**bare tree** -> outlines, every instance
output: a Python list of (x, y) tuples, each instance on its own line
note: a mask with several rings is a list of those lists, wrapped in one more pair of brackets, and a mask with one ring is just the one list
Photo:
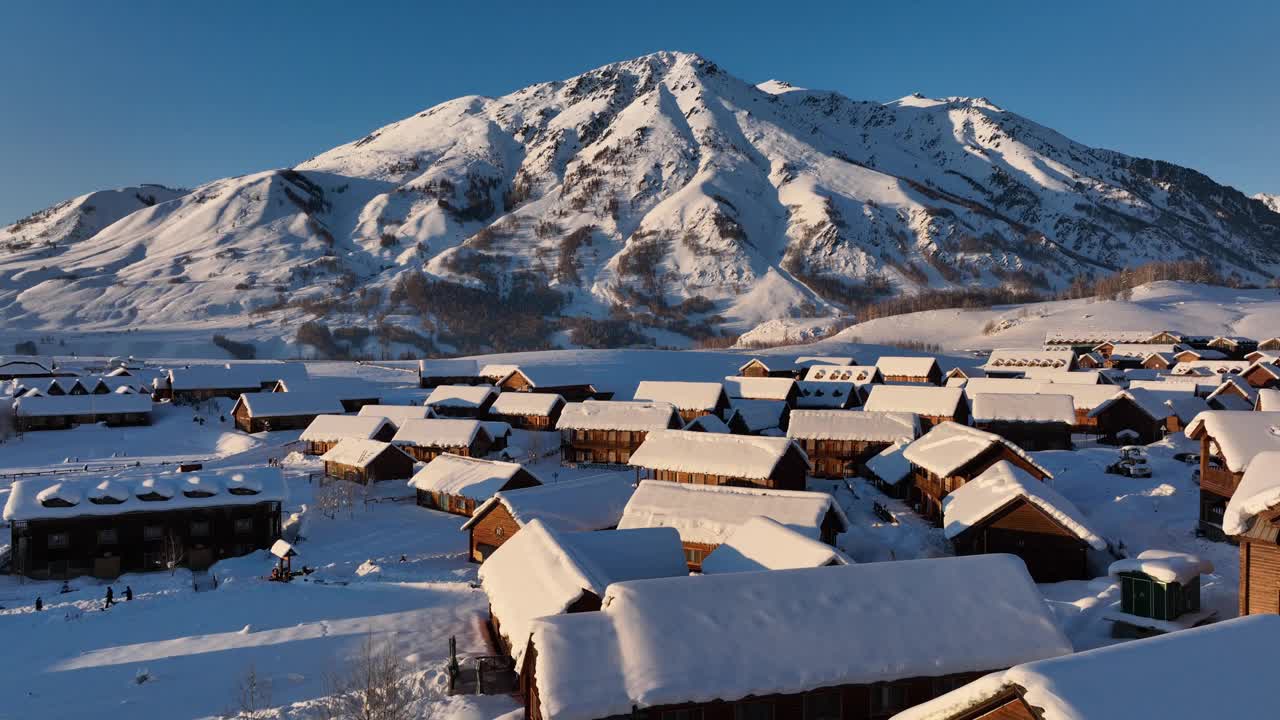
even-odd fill
[(185, 559), (185, 546), (177, 535), (168, 532), (164, 537), (162, 544), (162, 561), (163, 567), (174, 573)]
[(324, 480), (315, 495), (317, 508), (324, 516), (330, 519), (335, 519), (343, 510), (347, 510), (349, 514), (353, 513), (359, 491), (355, 484), (347, 481), (330, 479), (326, 483)]
[(239, 679), (236, 689), (236, 696), (237, 708), (234, 717), (239, 718), (252, 718), (257, 717), (259, 713), (271, 705), (271, 690), (269, 681), (257, 675), (255, 666), (250, 664), (244, 675)]
[(358, 656), (353, 658), (344, 672), (332, 673), (325, 680), (325, 697), (321, 705), (321, 716), (327, 720), (408, 720), (417, 716), (411, 707), (415, 699), (413, 690), (405, 678), (406, 670), (400, 658), (391, 647), (376, 645), (370, 635), (363, 642)]

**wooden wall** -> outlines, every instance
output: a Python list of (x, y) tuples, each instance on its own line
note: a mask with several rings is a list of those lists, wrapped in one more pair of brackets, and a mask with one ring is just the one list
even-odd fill
[(1242, 538), (1239, 549), (1240, 553), (1240, 573), (1239, 612), (1240, 616), (1252, 614), (1280, 613), (1280, 547), (1270, 543)]

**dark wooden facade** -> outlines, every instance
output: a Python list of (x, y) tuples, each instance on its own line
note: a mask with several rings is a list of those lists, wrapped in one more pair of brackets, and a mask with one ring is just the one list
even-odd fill
[[(648, 430), (609, 430), (567, 429), (561, 431), (561, 453), (562, 463), (567, 465), (588, 464), (615, 465), (627, 465), (631, 456), (647, 438)], [(672, 422), (668, 429), (679, 429), (681, 426), (679, 422)]]
[(1274, 511), (1254, 519), (1254, 523), (1249, 532), (1236, 538), (1239, 542), (1239, 615), (1280, 613), (1280, 548), (1277, 544), (1280, 529), (1276, 525), (1277, 515)]
[(1280, 367), (1267, 363), (1256, 363), (1239, 376), (1253, 388), (1273, 388), (1280, 384)]
[(810, 469), (807, 461), (797, 447), (792, 444), (767, 478), (753, 478), (696, 472), (688, 472), (640, 467), (637, 471), (638, 479), (649, 479), (690, 484), (715, 485), (790, 490), (806, 490), (806, 477)]
[(1163, 438), (1166, 425), (1166, 418), (1153, 418), (1133, 400), (1127, 397), (1119, 397), (1110, 401), (1087, 418), (1092, 424), (1088, 431), (1113, 440), (1123, 431), (1132, 431), (1138, 435), (1138, 444), (1144, 445), (1156, 442)]
[(1026, 460), (1021, 455), (1002, 443), (994, 443), (977, 456), (945, 477), (940, 477), (920, 467), (912, 465), (911, 488), (908, 501), (916, 507), (919, 513), (936, 524), (940, 524), (942, 519), (942, 501), (948, 494), (984, 472), (999, 460), (1005, 460), (1036, 478), (1043, 481), (1047, 476), (1042, 470)]
[(881, 441), (797, 438), (795, 440), (807, 454), (812, 464), (812, 476), (820, 478), (842, 478), (858, 476), (867, 461), (894, 443)]
[(454, 376), (438, 375), (419, 375), (419, 388), (429, 389), (444, 385), (492, 385), (495, 383), (488, 378), (475, 375), (458, 375)]
[(523, 371), (517, 369), (497, 383), (498, 388), (504, 392), (532, 392), (554, 394), (558, 394), (568, 402), (579, 402), (591, 399), (608, 399), (612, 394), (607, 397), (598, 392), (592, 383), (583, 383), (552, 386), (535, 386), (533, 382)]
[(389, 480), (408, 480), (413, 474), (414, 460), (395, 446), (389, 445), (365, 466), (357, 466), (331, 461), (324, 462), (326, 476), (365, 485), (374, 482)]
[(405, 453), (418, 462), (429, 462), (437, 456), (447, 453), (467, 457), (483, 458), (492, 448), (493, 442), (486, 432), (478, 432), (469, 445), (463, 446), (423, 445), (396, 443), (398, 447)]
[(15, 429), (19, 432), (67, 429), (83, 424), (104, 423), (109, 427), (142, 426), (152, 425), (152, 412), (125, 412), (123, 413), (98, 413), (55, 415), (26, 415), (19, 413), (14, 417)]
[(1028, 451), (1051, 450), (1068, 450), (1072, 448), (1071, 433), (1073, 428), (1066, 423), (1026, 422), (1003, 420), (974, 422), (974, 426), (978, 429), (998, 435)]
[(495, 551), (514, 536), (521, 528), (506, 506), (499, 502), (494, 502), (485, 508), (482, 515), (471, 514), (474, 521), (469, 530), (469, 562), (482, 563)]
[(1017, 497), (951, 540), (957, 555), (971, 555), (991, 553), (1006, 553), (1015, 555), (1023, 560), (1036, 583), (1049, 583), (1090, 578), (1087, 562), (1088, 544), (1054, 518), (1022, 497)]
[(1200, 440), (1200, 507), (1198, 531), (1204, 536), (1217, 540), (1227, 539), (1222, 530), (1222, 524), (1226, 506), (1243, 478), (1243, 472), (1234, 472), (1230, 471), (1221, 455), (1215, 452), (1216, 444), (1212, 438), (1202, 431), (1199, 437), (1193, 438)]
[(942, 372), (939, 366), (935, 363), (929, 371), (927, 375), (896, 375), (886, 374), (881, 370), (884, 383), (898, 383), (925, 384), (939, 386), (943, 385), (942, 378)]
[(802, 373), (800, 368), (790, 366), (778, 369), (771, 369), (761, 360), (754, 358), (739, 368), (738, 375), (744, 377), (773, 377), (790, 378), (794, 379), (799, 378)]
[(238, 403), (232, 413), (237, 429), (250, 434), (259, 432), (298, 429), (304, 429), (313, 422), (319, 413), (264, 417), (251, 415), (249, 409), (245, 403)]

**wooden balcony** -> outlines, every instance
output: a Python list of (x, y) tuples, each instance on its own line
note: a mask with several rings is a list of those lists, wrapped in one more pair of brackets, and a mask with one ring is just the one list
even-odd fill
[(1200, 484), (1201, 490), (1226, 498), (1232, 497), (1240, 482), (1240, 476), (1223, 468), (1208, 468), (1201, 471)]

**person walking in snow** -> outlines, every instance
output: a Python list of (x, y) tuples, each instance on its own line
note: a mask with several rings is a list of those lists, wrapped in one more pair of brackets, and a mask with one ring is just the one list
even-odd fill
[(126, 601), (132, 601), (133, 597), (133, 593), (130, 586), (126, 586), (125, 591), (125, 597)]
[(38, 596), (35, 602), (35, 608), (36, 612), (41, 612), (43, 608), (43, 604), (42, 597)]
[(111, 588), (109, 585), (106, 591), (105, 602), (103, 607), (103, 611), (104, 610), (110, 607), (114, 602), (114, 595), (112, 586)]

